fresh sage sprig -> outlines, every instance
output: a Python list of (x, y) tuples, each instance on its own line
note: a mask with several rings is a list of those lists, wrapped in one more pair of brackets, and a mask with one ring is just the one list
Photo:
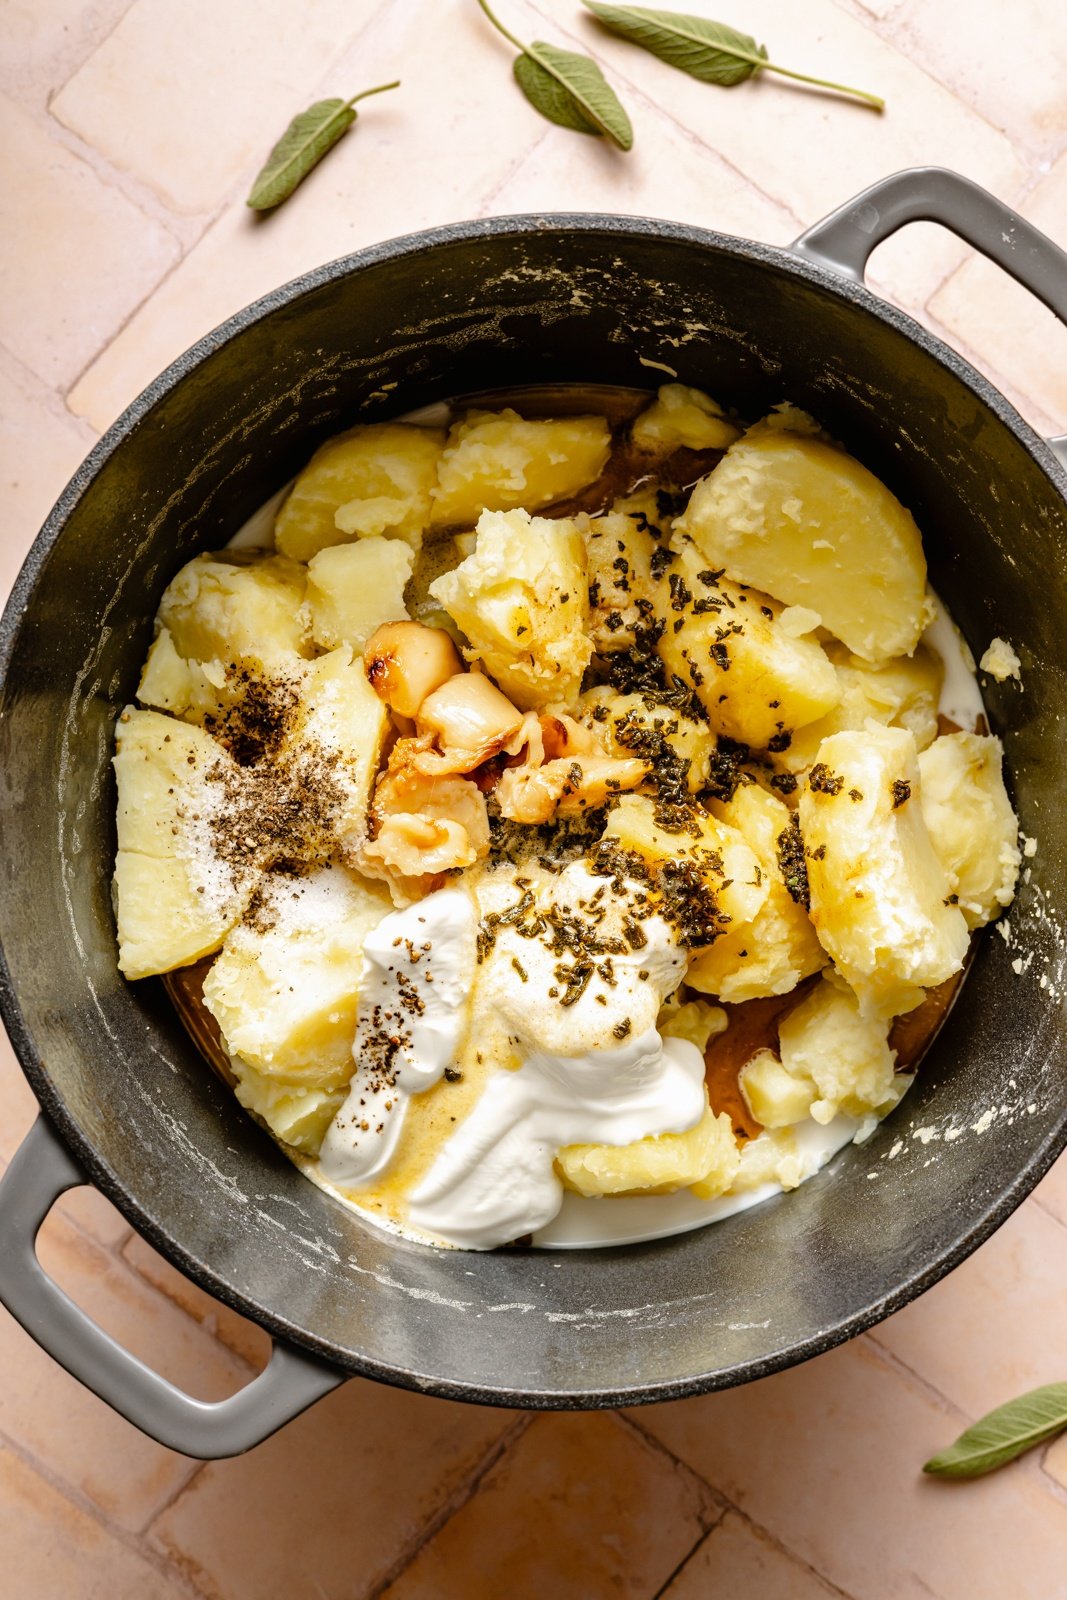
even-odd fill
[(730, 88), (765, 70), (811, 85), (849, 95), (882, 112), (885, 100), (858, 89), (787, 69), (768, 60), (766, 49), (753, 38), (726, 25), (700, 17), (642, 7), (616, 5), (597, 0), (582, 1), (607, 30), (644, 48), (661, 59), (704, 82)]
[(486, 0), (477, 1), (492, 26), (519, 51), (514, 62), (514, 75), (521, 90), (533, 107), (549, 121), (575, 131), (608, 138), (625, 152), (633, 146), (633, 132), (629, 116), (593, 58), (538, 41), (525, 45), (504, 26), (494, 14)]
[(399, 88), (399, 80), (363, 91), (347, 101), (334, 98), (318, 101), (294, 117), (272, 150), (254, 183), (246, 203), (252, 209), (262, 211), (274, 209), (287, 199), (357, 119), (356, 103), (372, 95)]
[(1048, 1441), (1067, 1428), (1067, 1383), (1061, 1382), (1036, 1388), (993, 1410), (959, 1436), (955, 1443), (926, 1462), (923, 1469), (926, 1473), (951, 1478), (974, 1478), (985, 1474), (1011, 1461), (1029, 1449)]

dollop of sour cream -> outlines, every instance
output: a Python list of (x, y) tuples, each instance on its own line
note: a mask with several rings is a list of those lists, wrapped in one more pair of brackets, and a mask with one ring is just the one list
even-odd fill
[(409, 1219), (421, 1232), (466, 1248), (487, 1249), (534, 1232), (557, 1216), (565, 1193), (554, 1169), (555, 1156), (562, 1145), (590, 1142), (625, 1144), (651, 1134), (682, 1131), (694, 1125), (704, 1111), (704, 1063), (697, 1048), (686, 1040), (661, 1038), (654, 1028), (623, 1048), (594, 1050), (581, 1057), (565, 1058), (534, 1050), (519, 1071), (497, 1073), (488, 1083), (472, 1114), (449, 1142), (409, 1201)]
[[(492, 948), (484, 954), (478, 981), (475, 1030), (500, 1061), (469, 1116), (451, 1137), (409, 1198), (408, 1222), (422, 1234), (464, 1247), (488, 1249), (539, 1229), (559, 1211), (564, 1191), (553, 1164), (563, 1145), (590, 1142), (621, 1146), (651, 1135), (688, 1130), (705, 1111), (704, 1064), (699, 1050), (686, 1040), (660, 1037), (655, 1021), (664, 998), (676, 988), (685, 970), (685, 956), (665, 919), (641, 907), (646, 895), (638, 883), (596, 876), (580, 861), (539, 887), (522, 889), (531, 880), (502, 873), (487, 877), (480, 896), (484, 927), (494, 928)], [(593, 948), (592, 968), (575, 998), (573, 971), (586, 972), (585, 947)]]
[(319, 1157), (320, 1171), (329, 1182), (344, 1187), (364, 1186), (388, 1166), (400, 1135), (410, 1096), (432, 1087), (455, 1058), (466, 1029), (468, 1004), (476, 961), (477, 912), (472, 898), (462, 889), (445, 889), (384, 917), (364, 941), (357, 1029), (352, 1051), (356, 1066), (349, 1092), (326, 1135)]

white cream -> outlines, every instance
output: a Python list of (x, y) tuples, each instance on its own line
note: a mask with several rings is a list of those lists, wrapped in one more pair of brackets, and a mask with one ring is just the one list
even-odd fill
[(410, 1200), (408, 1218), (420, 1231), (453, 1244), (485, 1250), (540, 1229), (557, 1215), (565, 1194), (553, 1166), (558, 1149), (565, 1144), (591, 1142), (623, 1145), (650, 1134), (681, 1131), (694, 1125), (704, 1111), (704, 1064), (697, 1047), (682, 1039), (662, 1039), (654, 1029), (629, 1045), (569, 1059), (533, 1052), (520, 1070), (495, 1073), (468, 1119), (450, 1141)]
[(944, 674), (938, 709), (940, 713), (967, 731), (973, 731), (979, 717), (984, 716), (984, 706), (975, 674), (975, 663), (970, 650), (940, 598), (931, 590), (929, 596), (934, 608), (934, 616), (921, 639), (942, 661)]
[(389, 1165), (399, 1137), (410, 1096), (432, 1087), (455, 1059), (465, 1030), (472, 973), (475, 969), (477, 914), (471, 897), (462, 889), (447, 889), (431, 894), (414, 905), (385, 916), (364, 942), (357, 1031), (352, 1051), (356, 1066), (349, 1093), (326, 1135), (319, 1158), (322, 1175), (332, 1184), (362, 1187)]
[[(584, 863), (575, 863), (535, 895), (525, 921), (501, 925), (482, 966), (480, 1004), (496, 1012), (520, 1066), (495, 1071), (470, 1115), (448, 1142), (409, 1200), (408, 1221), (423, 1234), (470, 1248), (490, 1248), (543, 1227), (559, 1211), (564, 1191), (553, 1165), (559, 1147), (574, 1143), (627, 1144), (650, 1135), (689, 1130), (705, 1110), (704, 1058), (689, 1041), (661, 1037), (654, 1023), (663, 999), (678, 986), (686, 959), (664, 918), (646, 913), (641, 885), (626, 881), (616, 893), (609, 878), (594, 876)], [(553, 946), (552, 924), (536, 935), (530, 913), (550, 907), (604, 942), (618, 942), (622, 948), (600, 959), (580, 996), (570, 1006), (560, 1003), (567, 990), (559, 974), (573, 959)], [(518, 903), (522, 890), (509, 872), (489, 877), (482, 895), (484, 910), (504, 912)], [(623, 934), (638, 926), (636, 950)]]

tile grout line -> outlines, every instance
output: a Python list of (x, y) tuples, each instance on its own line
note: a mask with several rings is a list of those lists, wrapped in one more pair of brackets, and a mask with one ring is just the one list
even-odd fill
[[(881, 16), (864, 10), (862, 15), (854, 11), (846, 0), (830, 0), (836, 8), (876, 35), (881, 42), (915, 65), (963, 106), (977, 116), (1009, 143), (1025, 168), (1030, 169), (1044, 162), (1054, 165), (1067, 145), (1054, 147), (1047, 152), (1028, 143), (1020, 143), (1004, 126), (999, 126), (967, 96), (920, 64), (921, 44), (905, 32), (909, 23), (901, 14), (901, 0), (895, 0), (892, 10)], [(898, 48), (895, 28), (900, 28), (902, 36), (908, 46), (914, 44), (915, 48)]]
[(702, 1531), (692, 1546), (683, 1556), (669, 1574), (666, 1579), (649, 1598), (649, 1600), (663, 1600), (672, 1586), (699, 1551), (707, 1544), (721, 1525), (723, 1519), (727, 1513), (728, 1508), (724, 1506), (718, 1520), (712, 1527)]
[(1067, 1231), (1067, 1222), (1055, 1211), (1050, 1208), (1036, 1193), (1032, 1192), (1028, 1199), (1061, 1228)]
[[(696, 131), (651, 100), (644, 91), (634, 86), (634, 91), (654, 115), (675, 131), (690, 144), (719, 162), (742, 186), (756, 195), (769, 207), (787, 219), (791, 229), (796, 229), (795, 238), (811, 225), (798, 216), (789, 203), (770, 194), (745, 171), (714, 145), (710, 144)], [(778, 247), (786, 250), (792, 242), (792, 238)], [(703, 226), (712, 227), (710, 222)]]
[[(107, 341), (84, 364), (69, 382), (63, 393), (64, 404), (70, 416), (91, 426), (70, 404), (70, 397), (96, 363), (101, 359), (130, 325), (136, 316), (163, 287), (184, 263), (191, 251), (178, 256), (156, 283), (130, 308)], [(129, 396), (118, 416), (122, 415), (138, 396), (134, 394)], [(107, 426), (99, 431), (99, 438), (117, 421), (116, 416)], [(179, 359), (182, 351), (172, 359)], [(204, 335), (213, 330), (205, 329)], [(173, 363), (168, 362), (164, 370)]]
[[(190, 216), (192, 224), (202, 220), (202, 227), (186, 241), (169, 229), (170, 234), (179, 245), (180, 253), (160, 277), (129, 310), (107, 340), (85, 363), (71, 379), (62, 392), (67, 414), (82, 422), (87, 421), (69, 405), (70, 396), (92, 369), (125, 332), (134, 319), (164, 287), (242, 197), (249, 181), (247, 175), (241, 175), (211, 210)], [(358, 45), (368, 31), (384, 14), (397, 8), (401, 0), (381, 0), (378, 6), (348, 42), (330, 67), (321, 73), (307, 93), (315, 96), (325, 85), (325, 80)], [(90, 152), (114, 174), (121, 176), (124, 170), (116, 167), (96, 147), (83, 140), (49, 111), (49, 124), (71, 141), (72, 152), (86, 160), (81, 147)], [(144, 190), (172, 221), (180, 223), (182, 214), (171, 211), (151, 187), (145, 183)], [(150, 220), (154, 220), (154, 214), (116, 182), (114, 186)], [(138, 397), (131, 394), (123, 410)], [(205, 328), (193, 343), (212, 330)], [(141, 182), (130, 175), (130, 181), (136, 185)], [(85, 162), (96, 172), (94, 162)]]
[[(70, 411), (61, 389), (48, 383), (2, 342), (0, 342), (0, 371), (6, 369), (13, 383), (22, 390), (25, 398), (32, 403), (40, 403), (49, 415), (59, 422), (73, 425), (84, 435), (87, 451), (100, 435), (87, 420)], [(25, 1077), (17, 1057), (16, 1064), (20, 1077)]]
[(191, 1600), (213, 1600), (200, 1587), (192, 1583), (188, 1576), (168, 1561), (138, 1533), (116, 1523), (80, 1489), (61, 1475), (49, 1464), (41, 1460), (4, 1430), (0, 1429), (0, 1443), (31, 1471), (71, 1505), (86, 1515), (109, 1535), (150, 1565), (166, 1579), (181, 1588)]
[[(947, 327), (935, 312), (924, 307), (924, 314), (929, 320), (929, 331), (961, 356), (1014, 406), (1027, 422), (1019, 403), (1031, 405), (1037, 408), (1040, 404), (1020, 384), (1002, 372), (996, 364), (983, 357), (966, 339)], [(1047, 420), (1061, 431), (1067, 427), (1067, 414), (1058, 425), (1054, 419)], [(1043, 424), (1028, 423), (1041, 437)], [(964, 262), (955, 271), (961, 271), (969, 262)], [(1016, 394), (1019, 404), (1010, 397)]]
[(719, 1525), (729, 1502), (704, 1476), (686, 1462), (653, 1434), (620, 1410), (610, 1413), (624, 1428), (632, 1430), (654, 1453), (666, 1458), (676, 1470), (692, 1481), (711, 1498), (711, 1509), (717, 1514), (704, 1530), (705, 1535), (711, 1532)]
[(85, 1224), (63, 1211), (55, 1213), (82, 1238), (99, 1250), (103, 1251), (117, 1263), (123, 1263), (129, 1270), (129, 1263), (124, 1260), (123, 1251), (132, 1233), (132, 1229), (120, 1240), (114, 1243), (102, 1240)]
[[(316, 78), (314, 84), (305, 91), (312, 102), (329, 96), (331, 79), (336, 75), (338, 68), (356, 52), (367, 34), (392, 12), (399, 10), (403, 0), (379, 0), (376, 7), (346, 43), (340, 53)], [(244, 174), (233, 182), (212, 213), (208, 228), (214, 227), (234, 204), (242, 202), (254, 174)], [(268, 152), (265, 147), (263, 160)]]
[(89, 43), (86, 51), (58, 82), (53, 83), (45, 90), (44, 103), (46, 111), (50, 103), (87, 64), (97, 52), (111, 37), (137, 2), (137, 0), (127, 0), (121, 11), (103, 34)]
[(885, 1345), (876, 1337), (879, 1325), (860, 1336), (862, 1342), (873, 1349), (875, 1356), (885, 1366), (910, 1382), (952, 1422), (967, 1426), (975, 1420), (969, 1412), (940, 1391), (934, 1384)]
[(1054, 1439), (1038, 1452), (1033, 1453), (1041, 1457), (1036, 1463), (1037, 1472), (1044, 1486), (1052, 1495), (1059, 1504), (1067, 1507), (1067, 1487), (1047, 1469), (1045, 1463), (1050, 1452), (1059, 1439)]
[[(32, 118), (60, 147), (82, 162), (104, 186), (119, 194), (149, 222), (163, 229), (177, 248), (178, 256), (130, 309), (105, 343), (99, 347), (71, 379), (63, 392), (65, 400), (126, 329), (132, 320), (164, 285), (229, 210), (249, 180), (243, 175), (215, 206), (201, 212), (185, 213), (175, 210), (145, 181), (114, 162), (89, 140), (67, 125), (52, 109), (52, 103), (62, 89), (52, 92), (42, 116)], [(398, 0), (384, 0), (341, 51), (333, 66), (358, 45), (366, 31)], [(32, 115), (21, 102), (15, 102), (25, 115)], [(94, 52), (71, 75), (71, 79), (84, 66)], [(67, 414), (79, 417), (67, 403)], [(316, 88), (322, 84), (325, 72), (316, 81)]]
[[(173, 244), (184, 251), (197, 242), (212, 219), (212, 212), (182, 213), (174, 211), (146, 182), (114, 162), (93, 143), (64, 122), (51, 110), (51, 101), (32, 120), (53, 142), (87, 167), (104, 187), (119, 195), (147, 221), (164, 231)], [(32, 114), (20, 107), (28, 117)]]
[(728, 1507), (749, 1529), (754, 1535), (794, 1563), (824, 1587), (837, 1600), (862, 1600), (862, 1597), (852, 1595), (780, 1539), (769, 1529), (759, 1522), (733, 1501), (727, 1499)]
[(193, 1484), (202, 1474), (210, 1463), (203, 1460), (190, 1459), (190, 1470), (179, 1486), (166, 1496), (161, 1501), (150, 1514), (139, 1530), (138, 1536), (147, 1542), (152, 1549), (159, 1548), (151, 1536), (153, 1529), (160, 1518), (174, 1506), (177, 1501)]
[(534, 1421), (536, 1413), (530, 1412), (520, 1414), (503, 1429), (474, 1468), (446, 1498), (438, 1509), (417, 1532), (378, 1580), (359, 1596), (359, 1600), (379, 1600), (415, 1560), (421, 1551), (475, 1495), (485, 1479), (496, 1465), (521, 1438)]
[[(633, 1429), (647, 1443), (697, 1479), (725, 1508), (722, 1515), (707, 1533), (706, 1538), (710, 1539), (721, 1525), (727, 1513), (732, 1511), (752, 1530), (783, 1555), (821, 1582), (839, 1600), (857, 1600), (853, 1595), (842, 1589), (781, 1540), (770, 1530), (746, 1512), (743, 1508), (678, 1455), (656, 1435), (639, 1423), (629, 1414), (616, 1413), (622, 1422)], [(701, 1540), (690, 1554), (690, 1559), (700, 1545), (706, 1541)]]
[(490, 208), (498, 195), (517, 174), (521, 172), (528, 162), (541, 148), (548, 137), (550, 130), (546, 128), (534, 137), (533, 143), (520, 152), (491, 186), (489, 190), (478, 203), (477, 216), (482, 217), (492, 215)]

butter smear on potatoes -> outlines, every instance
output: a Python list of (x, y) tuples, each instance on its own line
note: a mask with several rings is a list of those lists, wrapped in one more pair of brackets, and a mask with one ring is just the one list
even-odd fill
[[(801, 1182), (898, 1104), (960, 981), (974, 934), (1012, 902), (1020, 861), (1017, 823), (963, 646), (929, 588), (919, 528), (894, 493), (804, 414), (785, 404), (747, 428), (702, 390), (673, 382), (652, 396), (621, 390), (530, 391), (454, 414), (449, 427), (363, 422), (321, 444), (280, 505), (270, 548), (225, 547), (187, 562), (164, 591), (136, 699), (117, 724), (118, 851), (114, 884), (120, 968), (131, 980), (161, 974), (196, 1040), (245, 1106), (311, 1178), (371, 1220), (425, 1242), (473, 1248), (622, 1242), (690, 1228)], [(988, 671), (1012, 670), (1006, 646)]]

